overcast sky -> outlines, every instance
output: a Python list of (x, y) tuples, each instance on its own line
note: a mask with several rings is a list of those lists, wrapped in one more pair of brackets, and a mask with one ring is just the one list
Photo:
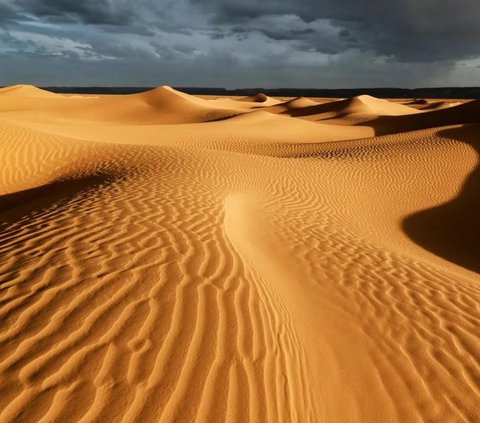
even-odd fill
[(42, 85), (152, 86), (157, 85), (227, 87), (310, 87), (315, 88), (372, 87), (480, 86), (480, 0), (143, 0), (0, 0), (0, 85), (23, 83)]

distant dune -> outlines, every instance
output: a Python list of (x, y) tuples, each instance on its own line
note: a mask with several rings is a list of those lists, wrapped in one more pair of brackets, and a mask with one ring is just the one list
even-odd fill
[(235, 98), (200, 98), (166, 87), (125, 95), (55, 94), (29, 85), (0, 88), (0, 422), (480, 422), (480, 101), (439, 100), (432, 97), (390, 101), (363, 94), (337, 99), (275, 98), (262, 93)]
[[(238, 96), (242, 97), (255, 95), (261, 92), (268, 96), (275, 97), (306, 97), (347, 98), (366, 94), (380, 98), (413, 99), (431, 98), (442, 99), (475, 99), (480, 98), (480, 87), (443, 87), (407, 89), (403, 88), (353, 88), (343, 89), (287, 88), (250, 88), (228, 89), (216, 87), (176, 87), (177, 90), (190, 94), (197, 95), (230, 96)], [(143, 92), (151, 89), (154, 87), (132, 87), (122, 86), (110, 87), (106, 86), (80, 87), (45, 87), (46, 90), (59, 93), (98, 94), (130, 94)]]

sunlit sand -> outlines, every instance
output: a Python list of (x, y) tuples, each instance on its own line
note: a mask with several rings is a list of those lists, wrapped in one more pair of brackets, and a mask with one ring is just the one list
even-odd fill
[(415, 100), (391, 101), (364, 96), (347, 99), (274, 99), (261, 94), (246, 98), (199, 98), (163, 86), (145, 93), (117, 96), (52, 94), (29, 85), (0, 89), (0, 421), (5, 422), (381, 422), (480, 422), (480, 101)]

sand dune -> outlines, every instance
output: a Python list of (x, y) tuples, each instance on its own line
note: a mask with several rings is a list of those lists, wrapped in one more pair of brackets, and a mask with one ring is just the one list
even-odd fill
[[(18, 115), (23, 114), (23, 118), (28, 120), (32, 117), (38, 121), (46, 121), (50, 122), (75, 120), (83, 123), (90, 122), (109, 122), (113, 123), (122, 122), (132, 124), (162, 124), (195, 123), (225, 119), (244, 112), (241, 107), (233, 107), (227, 103), (224, 106), (181, 93), (169, 87), (160, 87), (144, 93), (116, 97), (113, 102), (111, 96), (99, 96), (54, 94), (32, 87), (26, 86), (0, 91), (0, 112), (13, 112)], [(31, 110), (36, 110), (35, 116), (31, 116)]]
[(427, 111), (366, 96), (320, 103), (309, 99), (248, 101), (201, 99), (164, 87), (140, 94), (123, 96), (81, 96), (53, 94), (21, 85), (0, 90), (0, 421), (11, 422), (175, 422), (443, 422), (480, 421), (480, 362), (479, 171), (480, 127), (478, 101)]
[(420, 112), (416, 109), (402, 104), (375, 98), (368, 95), (363, 95), (346, 99), (333, 101), (326, 101), (319, 104), (311, 104), (311, 99), (308, 104), (304, 101), (294, 101), (294, 108), (288, 102), (281, 105), (274, 106), (269, 109), (270, 112), (286, 114), (290, 116), (313, 121), (326, 121), (329, 123), (343, 126), (347, 125), (358, 124), (369, 121), (380, 116), (389, 116), (408, 115)]
[(288, 101), (282, 104), (288, 109), (294, 109), (303, 108), (311, 106), (314, 106), (318, 104), (317, 102), (307, 98), (303, 97), (299, 97)]
[(269, 106), (274, 105), (280, 103), (280, 101), (276, 99), (269, 97), (263, 93), (257, 93), (257, 94), (240, 99), (239, 101), (243, 102), (252, 103), (259, 103), (263, 106)]
[(406, 106), (385, 100), (376, 98), (368, 95), (362, 95), (341, 101), (340, 105), (339, 112), (343, 114), (354, 114), (352, 113), (365, 114), (390, 115), (392, 116), (410, 114), (415, 113), (415, 110)]
[(395, 118), (388, 116), (380, 116), (367, 123), (374, 128), (377, 134), (381, 135), (390, 133), (403, 132), (442, 126), (460, 124), (467, 124), (480, 122), (480, 100), (474, 100), (447, 108), (443, 108), (436, 110), (425, 111), (420, 114), (399, 116)]
[(433, 99), (415, 99), (414, 101), (410, 100), (404, 101), (400, 100), (402, 104), (415, 108), (418, 110), (435, 110), (448, 107), (459, 105), (469, 101), (470, 100), (447, 100), (441, 99), (443, 100)]
[(404, 104), (409, 105), (413, 105), (422, 106), (430, 104), (428, 100), (427, 99), (419, 98), (420, 99), (416, 99), (409, 101), (408, 101)]
[[(0, 95), (7, 95), (12, 97), (12, 98), (21, 102), (20, 98), (30, 97), (31, 98), (51, 98), (56, 97), (56, 94), (50, 92), (31, 85), (14, 85), (0, 88)], [(5, 99), (5, 97), (2, 98)]]
[(428, 103), (428, 104), (424, 106), (419, 110), (435, 110), (451, 107), (454, 106), (462, 104), (458, 102), (440, 101), (436, 101), (434, 102)]

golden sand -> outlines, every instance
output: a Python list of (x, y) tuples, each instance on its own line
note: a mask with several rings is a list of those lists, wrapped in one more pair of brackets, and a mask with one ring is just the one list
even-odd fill
[(480, 414), (480, 102), (416, 101), (388, 101), (366, 96), (337, 100), (290, 99), (285, 102), (262, 95), (239, 99), (193, 97), (164, 86), (135, 96), (55, 95), (28, 85), (0, 89), (0, 422), (479, 422)]

